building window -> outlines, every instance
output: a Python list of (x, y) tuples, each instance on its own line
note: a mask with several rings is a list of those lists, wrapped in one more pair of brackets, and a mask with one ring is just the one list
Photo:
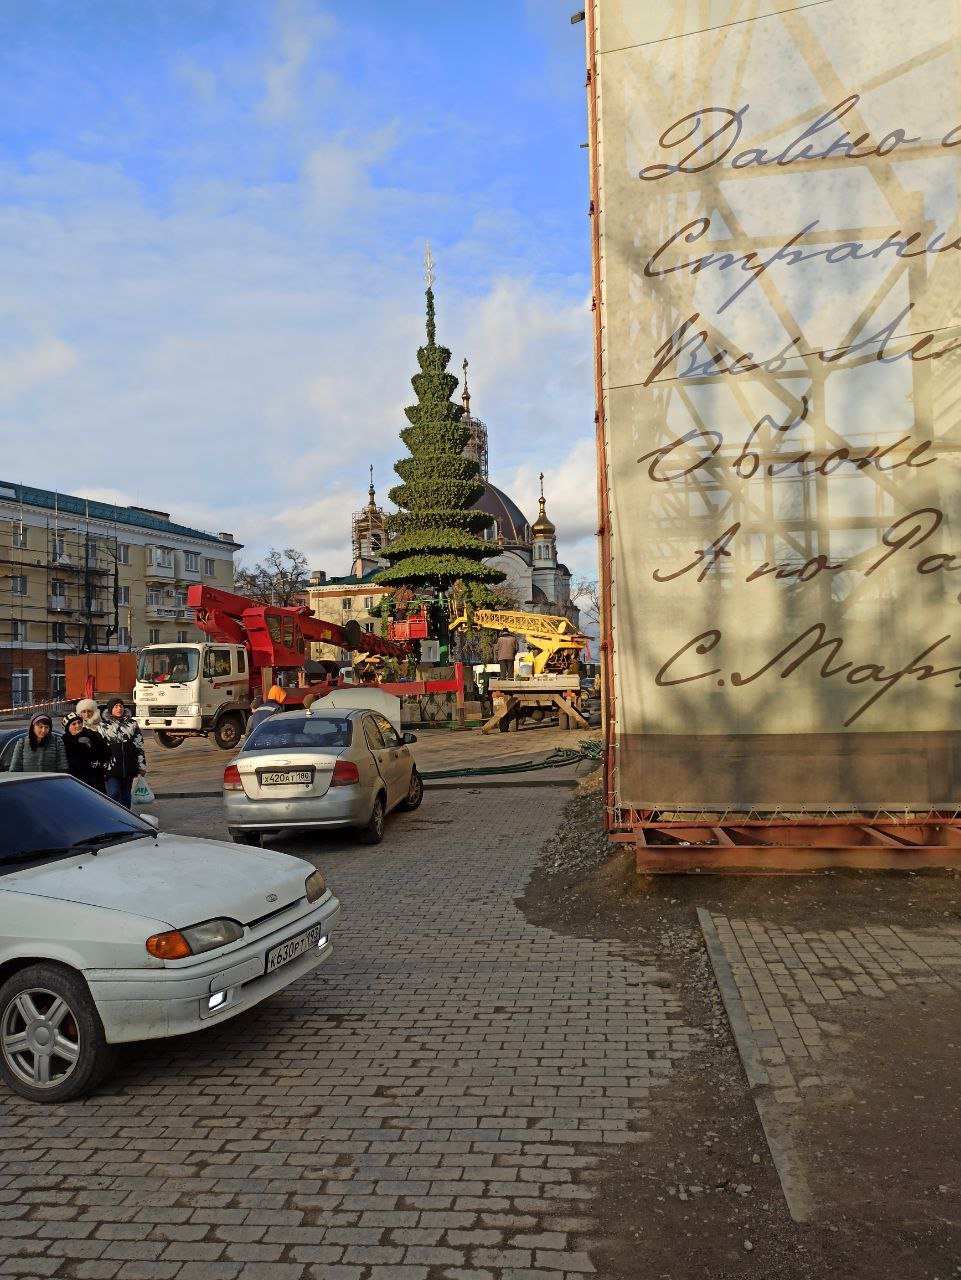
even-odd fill
[(205, 576), (211, 577), (215, 576), (215, 561), (211, 558), (205, 558), (204, 563), (203, 572)]
[(372, 596), (364, 597), (364, 607), (368, 612), (372, 610), (374, 606), (374, 599)]
[(94, 537), (87, 537), (85, 553), (87, 565), (96, 565), (98, 558), (98, 540)]
[(118, 647), (125, 649), (130, 649), (130, 629), (124, 625), (118, 628), (117, 639)]
[(62, 598), (66, 596), (66, 584), (65, 580), (57, 579), (51, 580), (51, 594), (55, 597)]
[(187, 609), (187, 592), (182, 590), (176, 590), (176, 604), (181, 609)]
[(24, 642), (26, 639), (26, 625), (24, 621), (17, 619), (13, 619), (11, 625), (11, 637), (14, 642)]
[(365, 622), (363, 625), (363, 630), (368, 633), (373, 632), (374, 628), (374, 622)]
[(148, 632), (148, 644), (159, 644), (161, 639), (160, 630), (159, 628), (151, 628)]
[(65, 557), (64, 542), (64, 537), (57, 536), (51, 539), (51, 556), (54, 561), (59, 561)]
[(22, 549), (28, 546), (26, 526), (19, 524), (14, 526), (13, 531), (13, 539), (12, 543), (13, 547)]
[(123, 544), (117, 543), (117, 562), (120, 564), (130, 564), (130, 548), (129, 544)]
[(158, 568), (168, 569), (172, 568), (173, 560), (173, 554), (171, 548), (148, 546), (146, 549), (146, 561), (148, 566), (154, 566)]
[(130, 602), (130, 590), (129, 586), (117, 586), (117, 602), (118, 606), (129, 606)]
[(188, 642), (188, 634), (187, 630), (177, 630), (177, 642), (182, 644)]
[(65, 696), (65, 672), (55, 672), (51, 674), (51, 696), (56, 700), (63, 700)]
[(162, 591), (158, 588), (148, 588), (146, 595), (146, 602), (148, 606), (160, 606), (162, 602)]
[(13, 595), (24, 596), (27, 594), (27, 581), (25, 575), (14, 575), (11, 579), (11, 590)]
[(12, 702), (14, 706), (29, 706), (32, 700), (32, 669), (14, 670), (11, 674)]
[(351, 611), (352, 605), (352, 600), (349, 596), (341, 599), (341, 606), (343, 611), (347, 612)]
[(189, 572), (197, 572), (199, 569), (199, 554), (191, 552), (185, 552), (185, 569)]
[(56, 622), (52, 624), (52, 643), (59, 644), (67, 643), (66, 624), (62, 622)]

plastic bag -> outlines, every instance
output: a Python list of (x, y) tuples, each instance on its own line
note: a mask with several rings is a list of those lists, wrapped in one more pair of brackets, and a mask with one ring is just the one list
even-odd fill
[(132, 791), (131, 799), (133, 804), (141, 806), (148, 805), (154, 802), (155, 798), (154, 794), (147, 783), (144, 777), (140, 776), (137, 781)]

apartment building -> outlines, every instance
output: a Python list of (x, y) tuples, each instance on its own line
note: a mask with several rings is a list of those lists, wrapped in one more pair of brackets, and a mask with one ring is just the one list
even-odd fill
[(0, 480), (0, 709), (61, 697), (64, 690), (64, 657), (71, 653), (136, 650), (146, 644), (202, 639), (186, 603), (187, 586), (198, 581), (231, 591), (233, 582), (233, 555), (241, 547), (230, 533), (209, 533), (171, 522), (169, 513), (134, 506), (124, 507)]
[[(317, 617), (344, 626), (348, 621), (356, 620), (363, 630), (380, 633), (381, 617), (378, 611), (381, 600), (394, 589), (374, 583), (373, 579), (385, 563), (359, 560), (355, 564), (353, 573), (344, 577), (328, 578), (324, 572), (315, 572), (304, 595), (304, 601)], [(315, 660), (349, 662), (352, 656), (350, 652), (328, 644), (312, 642), (310, 646), (310, 657)]]

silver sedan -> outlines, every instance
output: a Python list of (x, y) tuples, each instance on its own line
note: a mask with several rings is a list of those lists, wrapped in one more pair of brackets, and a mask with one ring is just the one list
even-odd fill
[(383, 839), (386, 814), (395, 809), (416, 810), (423, 798), (423, 784), (407, 745), (417, 740), (411, 733), (400, 735), (385, 716), (374, 710), (321, 709), (316, 703), (311, 710), (276, 713), (257, 727), (224, 774), (223, 801), (229, 836), (237, 843), (260, 844), (263, 834), (285, 829), (354, 827), (364, 843), (375, 844)]

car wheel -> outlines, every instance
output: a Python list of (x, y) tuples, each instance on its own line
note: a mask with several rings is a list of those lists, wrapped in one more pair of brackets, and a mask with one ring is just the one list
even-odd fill
[(423, 781), (415, 766), (412, 771), (409, 788), (406, 798), (398, 806), (401, 810), (410, 811), (417, 809), (422, 802), (424, 791)]
[(245, 725), (244, 718), (234, 713), (223, 717), (218, 723), (213, 732), (214, 740), (217, 746), (223, 750), (232, 751), (237, 747), (243, 736)]
[(0, 987), (0, 1075), (15, 1092), (32, 1101), (56, 1102), (69, 1100), (87, 1093), (108, 1074), (116, 1052), (107, 1044), (99, 1015), (84, 981), (70, 970), (51, 964), (34, 964), (16, 973)]
[(154, 730), (154, 736), (159, 745), (167, 749), (173, 749), (181, 746), (186, 739), (182, 736), (173, 735), (166, 731), (162, 730)]
[(228, 833), (232, 841), (235, 843), (258, 847), (262, 846), (262, 833), (258, 831), (239, 829), (229, 829)]
[(383, 840), (386, 813), (383, 794), (379, 793), (375, 799), (374, 804), (369, 821), (364, 827), (360, 828), (359, 835), (360, 841), (365, 844), (374, 845), (378, 844)]

